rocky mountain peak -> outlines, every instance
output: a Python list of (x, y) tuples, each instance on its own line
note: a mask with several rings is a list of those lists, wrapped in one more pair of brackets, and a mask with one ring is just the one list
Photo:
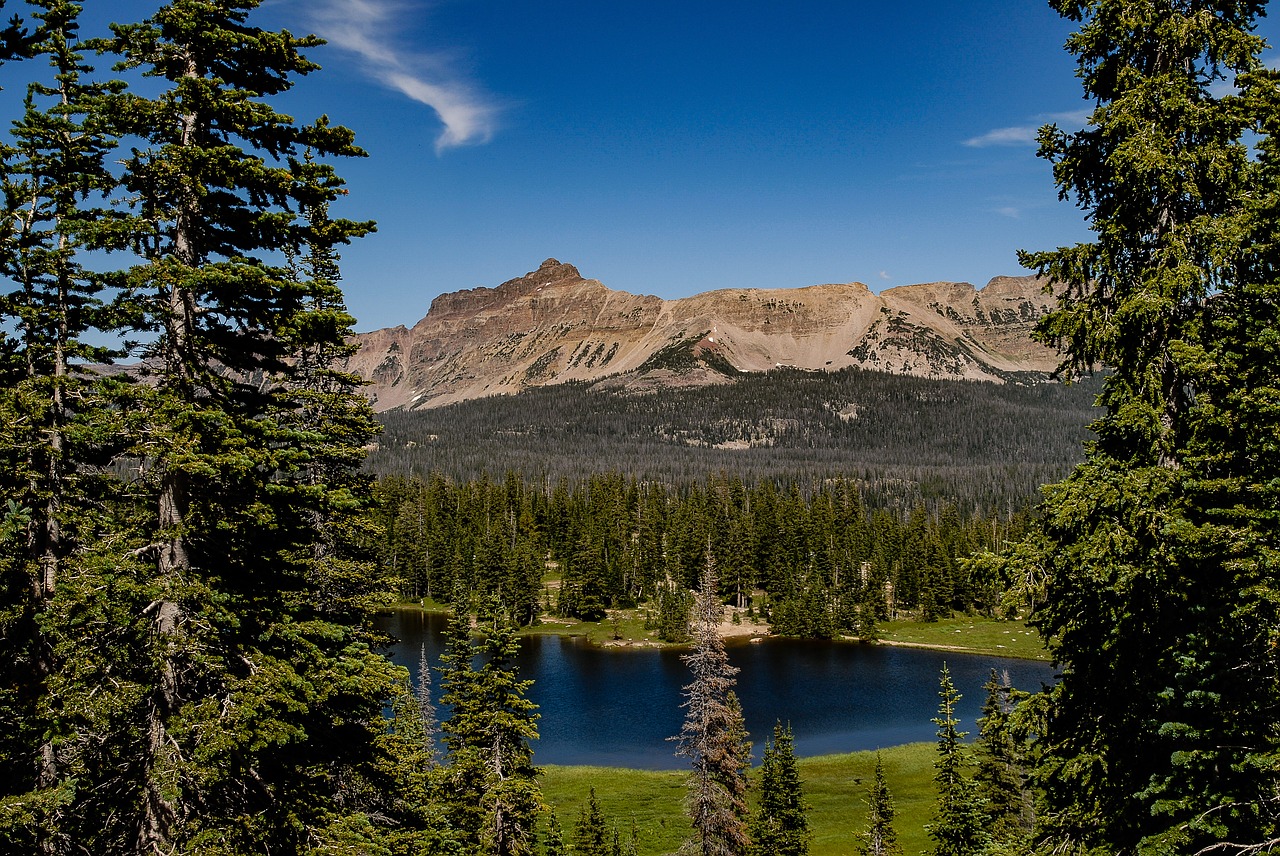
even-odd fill
[(562, 263), (555, 258), (547, 258), (537, 269), (517, 278), (505, 282), (498, 287), (499, 291), (526, 293), (531, 289), (543, 288), (568, 283), (584, 281), (575, 265)]
[(481, 396), (515, 393), (532, 386), (579, 380), (642, 393), (672, 386), (729, 382), (742, 374), (787, 366), (818, 371), (854, 366), (933, 378), (1002, 380), (1011, 373), (1055, 369), (1056, 354), (1031, 340), (1030, 331), (1055, 300), (1035, 277), (998, 277), (981, 290), (966, 283), (940, 282), (889, 289), (877, 295), (857, 283), (777, 289), (722, 289), (670, 301), (612, 290), (595, 280), (583, 278), (576, 267), (550, 257), (532, 271), (494, 287), (465, 289), (438, 296), (413, 329), (393, 328), (357, 336), (360, 348), (347, 367), (372, 382), (368, 389), (377, 409), (432, 407)]

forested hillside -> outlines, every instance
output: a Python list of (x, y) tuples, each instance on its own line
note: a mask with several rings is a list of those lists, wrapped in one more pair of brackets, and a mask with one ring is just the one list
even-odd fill
[(382, 413), (384, 431), (365, 466), (378, 475), (439, 473), (463, 482), (486, 474), (498, 480), (509, 470), (539, 481), (580, 480), (604, 470), (675, 485), (701, 481), (720, 472), (751, 482), (774, 479), (804, 481), (835, 477), (857, 479), (869, 504), (911, 507), (919, 502), (954, 502), (963, 513), (1024, 509), (1036, 499), (1039, 486), (1061, 477), (1081, 458), (1099, 382), (1093, 378), (1069, 386), (1038, 375), (1011, 376), (1009, 383), (938, 381), (853, 369), (832, 373), (784, 369), (745, 377), (734, 384), (634, 394), (573, 384), (530, 390), (517, 396), (480, 399), (427, 411)]
[(683, 636), (690, 596), (709, 557), (721, 569), (718, 592), (724, 600), (772, 622), (775, 633), (827, 638), (840, 633), (875, 639), (877, 625), (893, 616), (915, 616), (928, 621), (959, 611), (1015, 613), (1034, 597), (1021, 580), (1003, 578), (990, 563), (966, 562), (970, 555), (1022, 537), (1028, 527), (1026, 514), (961, 515), (955, 507), (869, 510), (856, 483), (842, 479), (803, 484), (766, 481), (748, 486), (735, 476), (675, 487), (618, 476), (596, 476), (578, 483), (528, 484), (513, 473), (501, 480), (482, 479), (456, 484), (437, 474), (426, 480), (386, 477), (378, 484), (382, 563), (407, 596), (500, 605), (512, 621), (529, 624), (542, 612), (599, 621), (608, 608), (646, 606), (669, 641)]

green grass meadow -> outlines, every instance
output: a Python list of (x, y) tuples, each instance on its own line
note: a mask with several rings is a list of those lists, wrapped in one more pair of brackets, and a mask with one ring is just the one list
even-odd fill
[(902, 620), (887, 622), (879, 628), (881, 638), (886, 642), (916, 645), (939, 649), (1026, 659), (1049, 660), (1050, 656), (1038, 632), (1019, 621), (1006, 621), (970, 616), (961, 616), (932, 622)]
[[(637, 827), (640, 856), (673, 853), (690, 831), (683, 807), (687, 774), (682, 771), (648, 771), (578, 766), (547, 766), (541, 782), (545, 800), (554, 808), (568, 843), (572, 842), (575, 823), (593, 785), (605, 814), (617, 827), (624, 841), (629, 837), (632, 823)], [(813, 834), (811, 856), (840, 856), (853, 853), (865, 824), (867, 791), (874, 774), (875, 751), (798, 759), (798, 765), (810, 811), (809, 818)], [(935, 746), (929, 742), (887, 748), (880, 753), (897, 812), (895, 823), (905, 854), (924, 853), (931, 845), (923, 826), (930, 821), (935, 797), (932, 780)]]

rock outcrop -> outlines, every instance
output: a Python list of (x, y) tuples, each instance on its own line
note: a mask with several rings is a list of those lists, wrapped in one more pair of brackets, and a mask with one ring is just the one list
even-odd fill
[(943, 282), (892, 288), (876, 295), (861, 283), (817, 285), (792, 289), (724, 289), (673, 300), (612, 290), (595, 280), (583, 278), (575, 267), (549, 258), (536, 270), (493, 288), (477, 288), (439, 295), (419, 323), (358, 334), (359, 348), (348, 367), (371, 382), (367, 390), (377, 410), (432, 407), (481, 396), (512, 394), (532, 386), (583, 380), (641, 392), (666, 386), (726, 382), (739, 373), (764, 371), (783, 365), (812, 370), (834, 370), (854, 366), (934, 378), (999, 380), (1014, 372), (1048, 372), (1057, 364), (1055, 353), (1029, 339), (1030, 330), (1054, 302), (1036, 277), (997, 277), (980, 290), (967, 283)]

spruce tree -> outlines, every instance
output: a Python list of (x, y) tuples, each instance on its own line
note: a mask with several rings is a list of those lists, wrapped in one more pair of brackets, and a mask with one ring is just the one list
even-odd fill
[(591, 786), (587, 802), (582, 806), (575, 828), (574, 851), (581, 856), (609, 856), (609, 846), (607, 822), (596, 795), (595, 788)]
[(485, 816), (481, 809), (486, 779), (483, 756), (486, 719), (478, 673), (474, 663), (478, 653), (471, 637), (471, 615), (459, 597), (455, 603), (445, 634), (446, 649), (441, 659), (441, 702), (450, 709), (450, 716), (440, 724), (446, 750), (442, 799), (446, 806), (450, 824), (468, 848), (478, 849)]
[(885, 777), (881, 755), (877, 751), (874, 778), (868, 792), (868, 810), (866, 827), (859, 840), (856, 852), (861, 856), (901, 856), (902, 849), (897, 840), (897, 831), (894, 825), (895, 809), (893, 799)]
[(554, 809), (548, 811), (546, 822), (546, 831), (543, 837), (542, 846), (542, 856), (567, 856), (567, 852), (563, 830)]
[[(3, 425), (0, 453), (18, 480), (5, 486), (3, 583), (29, 577), (18, 612), (4, 615), (4, 645), (16, 644), (21, 693), (0, 692), (0, 729), (24, 773), (6, 782), (0, 817), (8, 844), (41, 852), (282, 852), (368, 849), (406, 854), (442, 839), (428, 805), (408, 727), (382, 715), (405, 702), (406, 674), (382, 657), (368, 620), (384, 589), (363, 548), (378, 536), (364, 518), (371, 483), (358, 469), (376, 426), (354, 379), (331, 365), (347, 353), (351, 320), (342, 305), (334, 248), (372, 226), (329, 218), (328, 206), (346, 191), (325, 158), (360, 154), (349, 131), (322, 120), (301, 128), (270, 103), (316, 66), (301, 54), (321, 41), (261, 30), (248, 21), (258, 2), (173, 2), (142, 23), (119, 25), (91, 46), (149, 80), (144, 98), (115, 81), (98, 82), (80, 52), (77, 3), (31, 0), (35, 34), (0, 31), (0, 53), (16, 46), (50, 61), (50, 81), (33, 84), (5, 155), (0, 271), (13, 286), (0, 299), (10, 337), (0, 333)], [(130, 334), (146, 341), (132, 375), (77, 374), (76, 365), (114, 356), (85, 344), (91, 333)], [(90, 273), (81, 251), (106, 250), (93, 267), (124, 267), (108, 273)], [(104, 284), (115, 290), (111, 304), (97, 302)]]
[[(43, 853), (63, 852), (77, 836), (76, 824), (99, 830), (104, 817), (82, 806), (71, 811), (76, 792), (110, 785), (92, 772), (92, 751), (120, 745), (103, 734), (121, 727), (121, 695), (108, 687), (89, 705), (84, 698), (103, 689), (83, 663), (120, 662), (121, 654), (77, 626), (76, 614), (101, 621), (104, 615), (85, 596), (107, 585), (87, 555), (96, 546), (98, 517), (90, 509), (110, 488), (95, 472), (109, 460), (117, 404), (106, 390), (113, 385), (89, 375), (78, 364), (110, 360), (111, 350), (88, 344), (92, 335), (109, 331), (115, 320), (97, 297), (104, 283), (86, 266), (85, 255), (112, 219), (98, 199), (115, 186), (105, 161), (117, 142), (96, 105), (122, 84), (94, 82), (81, 53), (77, 4), (40, 0), (30, 3), (34, 29), (24, 49), (41, 66), (41, 79), (27, 86), (22, 115), (11, 124), (12, 143), (3, 150), (0, 271), (8, 286), (0, 298), (0, 312), (15, 336), (0, 358), (0, 396), (2, 487), (9, 508), (3, 540), (4, 614), (0, 646), (4, 692), (0, 697), (0, 754), (16, 762), (1, 791), (23, 810), (0, 818), (10, 838)], [(0, 37), (0, 55), (12, 56), (11, 30)]]
[(746, 798), (750, 752), (739, 702), (733, 690), (738, 669), (730, 665), (719, 630), (724, 608), (719, 597), (715, 566), (708, 550), (694, 610), (694, 650), (681, 657), (694, 676), (692, 682), (684, 687), (685, 717), (676, 754), (691, 759), (692, 766), (687, 807), (695, 833), (686, 841), (680, 852), (705, 856), (742, 856), (749, 848)]
[(956, 718), (956, 707), (961, 697), (954, 687), (948, 667), (944, 664), (941, 671), (939, 689), (940, 702), (938, 715), (933, 721), (938, 726), (937, 759), (934, 764), (937, 799), (933, 822), (928, 826), (928, 833), (935, 843), (932, 856), (976, 856), (988, 842), (984, 805), (975, 782), (967, 774), (968, 764), (963, 740), (967, 733), (958, 729), (959, 722)]
[[(442, 728), (448, 751), (444, 798), (448, 805), (452, 826), (470, 847), (495, 856), (522, 856), (533, 852), (537, 817), (543, 806), (536, 778), (540, 771), (533, 765), (530, 741), (537, 738), (537, 708), (526, 696), (532, 681), (520, 679), (515, 659), (519, 643), (510, 624), (499, 614), (486, 627), (483, 645), (475, 646), (470, 639), (469, 615), (457, 608), (449, 630), (449, 648), (442, 671), (445, 693), (441, 700), (452, 709)], [(475, 663), (478, 657), (484, 662), (477, 669)]]
[(993, 842), (1009, 850), (1029, 843), (1034, 821), (1032, 802), (1026, 779), (1026, 747), (1014, 733), (1011, 717), (1017, 693), (1009, 684), (1007, 673), (1002, 679), (993, 668), (984, 688), (986, 693), (979, 722), (979, 733), (974, 746), (975, 758), (974, 780), (987, 812), (989, 834)]
[[(426, 727), (428, 720), (423, 714), (419, 694), (407, 677), (389, 701), (388, 727), (380, 740), (382, 752), (375, 776), (369, 777), (363, 785), (378, 802), (380, 819), (388, 829), (361, 837), (361, 819), (347, 827), (357, 835), (349, 844), (356, 851), (381, 843), (391, 854), (445, 853), (457, 851), (461, 845), (449, 824), (445, 801), (438, 796), (443, 789), (443, 774), (437, 762), (434, 734)], [(330, 844), (337, 852), (342, 852), (341, 837)]]
[(420, 647), (418, 667), (418, 682), (414, 690), (426, 748), (426, 764), (432, 768), (438, 764), (438, 751), (435, 743), (440, 731), (436, 710), (431, 691), (431, 666), (427, 656), (425, 642)]
[(790, 726), (784, 727), (779, 721), (775, 726), (771, 740), (767, 740), (762, 757), (760, 776), (759, 805), (750, 825), (751, 852), (757, 856), (807, 856), (812, 835), (807, 817), (808, 805), (805, 799), (793, 749), (793, 736)]
[(1083, 131), (1042, 130), (1041, 154), (1052, 162), (1061, 197), (1076, 200), (1095, 234), (1085, 243), (1021, 257), (1056, 283), (1060, 304), (1039, 326), (1040, 337), (1062, 349), (1066, 373), (1108, 367), (1086, 459), (1067, 480), (1047, 490), (1038, 549), (1049, 582), (1035, 620), (1061, 667), (1035, 777), (1046, 796), (1039, 822), (1049, 846), (1124, 852), (1196, 851), (1215, 846), (1248, 846), (1280, 837), (1277, 712), (1280, 696), (1274, 628), (1280, 624), (1280, 598), (1275, 581), (1278, 454), (1273, 391), (1280, 372), (1276, 308), (1277, 74), (1262, 67), (1263, 40), (1255, 32), (1263, 2), (1056, 1), (1051, 5), (1080, 26), (1067, 42), (1093, 110)]
[[(272, 261), (368, 231), (366, 225), (334, 220), (323, 234), (304, 206), (336, 200), (340, 186), (327, 163), (304, 176), (303, 150), (323, 157), (360, 154), (350, 132), (321, 120), (302, 128), (270, 106), (297, 78), (318, 68), (301, 54), (320, 40), (261, 30), (248, 20), (257, 2), (177, 0), (140, 23), (116, 25), (96, 49), (119, 59), (120, 69), (147, 76), (149, 97), (119, 88), (95, 98), (93, 117), (132, 145), (119, 156), (115, 217), (101, 219), (92, 241), (125, 268), (103, 279), (118, 291), (114, 310), (147, 341), (128, 405), (119, 407), (130, 502), (98, 540), (113, 551), (112, 607), (130, 616), (113, 646), (126, 656), (132, 720), (115, 732), (137, 742), (118, 750), (119, 787), (85, 792), (88, 807), (100, 802), (108, 823), (89, 838), (91, 848), (164, 852), (217, 846), (243, 852), (286, 850), (378, 832), (383, 803), (365, 784), (379, 775), (386, 748), (383, 703), (399, 691), (403, 675), (378, 654), (366, 620), (374, 601), (364, 581), (356, 598), (329, 598), (338, 551), (324, 546), (363, 501), (367, 488), (355, 472), (370, 423), (339, 435), (330, 416), (352, 399), (350, 389), (338, 390), (324, 417), (304, 412), (305, 354), (343, 346), (344, 324), (315, 324), (331, 284)], [(358, 555), (348, 554), (348, 577), (373, 577)]]

